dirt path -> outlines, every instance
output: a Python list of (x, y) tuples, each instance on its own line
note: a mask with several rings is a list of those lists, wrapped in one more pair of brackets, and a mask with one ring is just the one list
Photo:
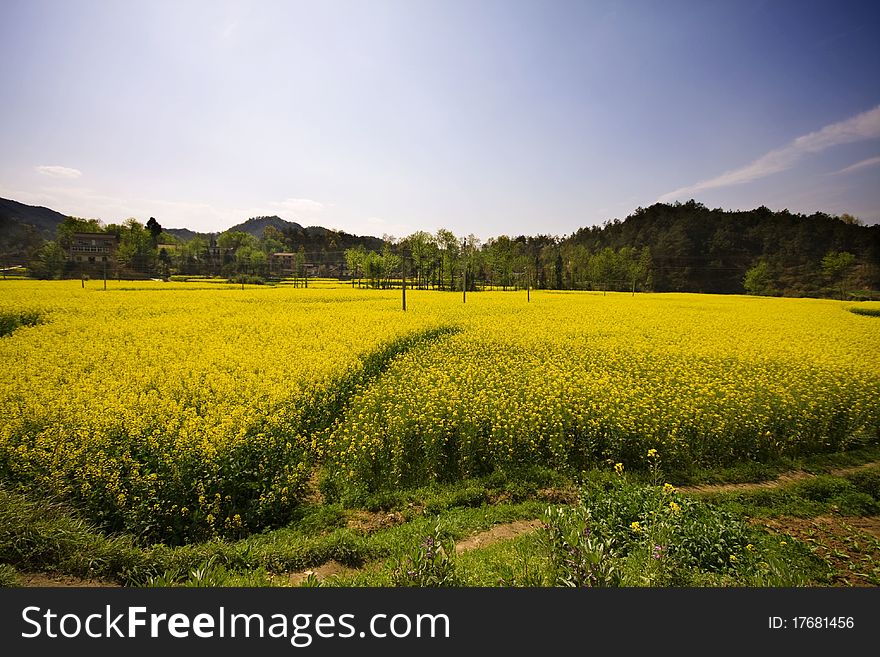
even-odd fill
[[(706, 494), (728, 492), (744, 492), (756, 490), (777, 488), (801, 480), (813, 478), (817, 475), (798, 470), (784, 473), (772, 480), (761, 482), (733, 484), (710, 484), (678, 487), (678, 490), (685, 493)], [(832, 469), (827, 473), (836, 476), (842, 476), (863, 470), (880, 466), (880, 461), (875, 461), (861, 465)]]
[[(522, 520), (496, 525), (489, 529), (463, 539), (455, 545), (456, 554), (461, 554), (476, 549), (484, 548), (504, 540), (509, 540), (537, 530), (542, 524), (540, 520), (534, 519), (532, 520)], [(334, 561), (330, 561), (324, 564), (306, 570), (290, 573), (285, 577), (290, 586), (299, 586), (313, 575), (318, 581), (337, 575), (352, 575), (370, 568), (372, 564), (368, 564), (359, 569), (351, 568)]]
[(67, 575), (52, 575), (41, 573), (20, 573), (18, 586), (23, 587), (86, 587), (90, 588), (95, 587), (120, 587), (118, 583), (95, 579), (84, 579)]
[(542, 524), (540, 520), (535, 519), (533, 520), (522, 520), (495, 526), (490, 529), (475, 535), (469, 537), (456, 544), (455, 548), (457, 555), (474, 549), (483, 548), (498, 542), (515, 538), (524, 534), (530, 533), (538, 529)]
[(358, 569), (351, 568), (332, 560), (314, 568), (288, 574), (287, 580), (290, 586), (298, 586), (304, 582), (312, 575), (318, 580), (322, 580), (335, 575), (350, 575), (358, 572)]

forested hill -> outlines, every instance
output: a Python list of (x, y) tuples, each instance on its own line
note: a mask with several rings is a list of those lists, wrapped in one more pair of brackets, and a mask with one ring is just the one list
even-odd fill
[[(237, 233), (246, 233), (259, 240), (268, 236), (276, 242), (275, 246), (279, 249), (287, 251), (297, 251), (301, 249), (318, 260), (325, 259), (324, 254), (331, 259), (342, 260), (341, 254), (346, 249), (360, 246), (366, 249), (375, 250), (381, 249), (384, 243), (382, 239), (370, 236), (360, 236), (318, 226), (303, 227), (300, 223), (284, 220), (277, 216), (262, 216), (249, 219), (224, 231), (228, 234)], [(175, 237), (184, 243), (198, 237), (208, 241), (218, 238), (223, 233), (195, 233), (186, 229), (165, 229), (166, 233)]]
[(0, 198), (0, 259), (11, 262), (21, 260), (48, 239), (54, 239), (56, 226), (64, 219), (64, 215), (48, 208), (28, 205), (11, 200)]
[(814, 294), (828, 284), (823, 275), (821, 261), (830, 251), (849, 252), (855, 256), (854, 285), (863, 289), (880, 289), (880, 225), (864, 226), (847, 215), (836, 217), (819, 212), (810, 215), (794, 214), (787, 211), (774, 212), (763, 206), (749, 211), (729, 211), (710, 209), (693, 200), (683, 204), (658, 204), (639, 209), (622, 221), (616, 220), (599, 227), (582, 228), (562, 241), (562, 245), (581, 245), (594, 254), (605, 248), (649, 247), (653, 262), (653, 286), (657, 291), (686, 291), (716, 293), (742, 293), (745, 273), (761, 261), (765, 261), (774, 292), (790, 295)]

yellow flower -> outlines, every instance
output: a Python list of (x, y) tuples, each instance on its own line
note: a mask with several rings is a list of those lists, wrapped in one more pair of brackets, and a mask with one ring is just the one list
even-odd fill
[(614, 468), (615, 472), (619, 475), (623, 475), (624, 468), (623, 463), (619, 462), (614, 464)]
[(636, 533), (640, 533), (642, 529), (640, 523), (637, 521), (633, 521), (630, 526), (632, 530)]
[(663, 493), (665, 494), (669, 494), (675, 492), (676, 488), (670, 484), (668, 483), (664, 483), (663, 488)]
[(746, 545), (746, 550), (751, 551), (755, 550), (754, 549), (754, 547), (751, 543)]
[(655, 458), (659, 455), (656, 449), (653, 448), (648, 450), (647, 455), (650, 458)]
[(669, 503), (669, 507), (672, 511), (672, 512), (676, 513), (680, 511), (680, 505), (673, 501)]
[(729, 558), (732, 563), (738, 561), (738, 560), (736, 556), (737, 555), (731, 554)]

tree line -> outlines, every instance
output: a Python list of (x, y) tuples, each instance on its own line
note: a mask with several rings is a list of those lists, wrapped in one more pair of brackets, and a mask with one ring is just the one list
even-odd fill
[[(264, 278), (281, 275), (338, 277), (357, 285), (379, 288), (400, 285), (405, 276), (410, 287), (439, 290), (524, 289), (663, 291), (845, 297), (880, 290), (880, 226), (866, 226), (850, 215), (834, 216), (819, 212), (809, 215), (770, 211), (764, 206), (748, 211), (713, 210), (693, 200), (686, 203), (656, 204), (599, 226), (585, 227), (565, 237), (546, 235), (497, 236), (482, 242), (473, 235), (458, 236), (443, 227), (435, 233), (419, 231), (404, 237), (361, 237), (321, 228), (265, 226), (260, 237), (235, 229), (216, 235), (197, 235), (187, 240), (166, 233), (154, 218), (144, 225), (133, 219), (103, 227), (98, 221), (68, 217), (58, 226), (56, 240), (44, 244), (31, 260), (30, 269), (34, 276), (48, 278), (73, 273), (65, 254), (74, 232), (107, 232), (118, 236), (115, 268), (154, 275), (193, 274)], [(280, 252), (290, 253), (282, 273), (271, 255)]]

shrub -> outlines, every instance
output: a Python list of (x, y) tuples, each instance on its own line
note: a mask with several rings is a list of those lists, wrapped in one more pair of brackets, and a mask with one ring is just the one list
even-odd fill
[(445, 587), (458, 586), (460, 582), (456, 572), (454, 542), (449, 538), (443, 535), (439, 519), (432, 533), (424, 538), (422, 542), (407, 556), (399, 560), (392, 574), (392, 582), (395, 587)]

